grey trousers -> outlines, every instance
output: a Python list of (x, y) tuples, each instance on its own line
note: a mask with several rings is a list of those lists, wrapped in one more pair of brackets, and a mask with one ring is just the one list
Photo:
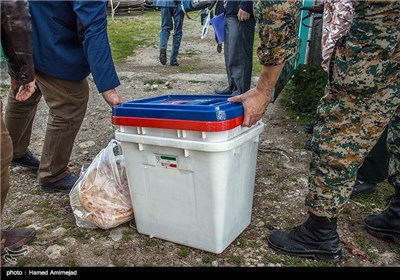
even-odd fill
[(251, 81), (253, 61), (253, 50), (255, 27), (255, 21), (254, 17), (242, 22), (238, 21), (237, 16), (227, 16), (226, 18), (224, 30), (224, 56), (229, 88), (234, 92), (241, 94), (249, 90), (251, 85)]
[(36, 71), (36, 80), (38, 89), (31, 98), (24, 102), (20, 102), (15, 99), (15, 93), (10, 92), (6, 112), (6, 124), (10, 134), (14, 147), (14, 157), (17, 158), (24, 155), (29, 145), (32, 128), (33, 119), (36, 112), (37, 105), (43, 95), (49, 109), (45, 139), (43, 145), (42, 154), (40, 159), (39, 176), (40, 183), (53, 183), (63, 178), (69, 174), (69, 170), (68, 165), (75, 139), (85, 115), (89, 96), (89, 87), (86, 79), (79, 81), (74, 81), (64, 80), (52, 77)]

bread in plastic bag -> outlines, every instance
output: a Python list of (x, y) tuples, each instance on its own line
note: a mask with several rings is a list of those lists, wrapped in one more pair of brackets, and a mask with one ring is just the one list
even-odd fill
[[(117, 140), (111, 140), (109, 144), (96, 156), (85, 172), (82, 172), (70, 193), (70, 203), (78, 226), (85, 228), (99, 228), (106, 229), (113, 228), (134, 218), (133, 211), (123, 156), (121, 154), (121, 148)], [(118, 147), (119, 155), (115, 156), (114, 151), (114, 147)]]

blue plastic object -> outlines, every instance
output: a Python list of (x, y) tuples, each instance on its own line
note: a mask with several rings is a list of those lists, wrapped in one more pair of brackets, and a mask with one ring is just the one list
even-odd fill
[(243, 116), (243, 107), (242, 103), (233, 103), (226, 100), (231, 96), (211, 95), (163, 95), (157, 97), (134, 100), (125, 102), (119, 105), (113, 107), (113, 116), (118, 116), (142, 118), (152, 118), (165, 119), (186, 120), (209, 121), (221, 121), (228, 120)]
[(222, 13), (217, 16), (213, 17), (210, 21), (211, 25), (212, 25), (218, 41), (218, 44), (222, 44), (224, 40), (224, 33), (225, 17), (224, 13)]

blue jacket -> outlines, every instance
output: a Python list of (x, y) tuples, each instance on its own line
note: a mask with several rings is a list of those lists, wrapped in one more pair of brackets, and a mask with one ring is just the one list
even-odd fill
[(158, 7), (177, 7), (177, 2), (178, 2), (180, 1), (168, 0), (154, 0), (153, 2), (153, 6)]
[(227, 3), (225, 11), (225, 15), (228, 16), (236, 16), (240, 8), (245, 11), (249, 13), (250, 13), (251, 16), (253, 16), (253, 1), (251, 0), (235, 1), (237, 0), (228, 0)]
[(99, 92), (102, 93), (110, 89), (116, 88), (120, 83), (113, 62), (107, 34), (107, 1), (40, 1), (30, 0), (29, 3), (32, 20), (32, 30), (33, 28), (32, 40), (34, 56), (35, 69), (47, 75), (61, 79), (77, 81), (82, 80), (92, 73), (93, 78)]

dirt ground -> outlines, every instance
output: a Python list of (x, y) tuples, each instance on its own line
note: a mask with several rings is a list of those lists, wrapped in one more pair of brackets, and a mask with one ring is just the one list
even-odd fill
[[(339, 222), (338, 228), (343, 248), (343, 259), (335, 264), (325, 263), (285, 256), (272, 251), (265, 242), (272, 230), (291, 228), (303, 222), (307, 213), (304, 203), (307, 187), (308, 166), (311, 154), (302, 147), (307, 137), (302, 126), (291, 120), (281, 106), (279, 100), (271, 105), (264, 116), (265, 130), (260, 136), (251, 224), (219, 255), (139, 234), (136, 229), (134, 220), (111, 230), (90, 230), (77, 227), (71, 208), (68, 194), (46, 194), (38, 187), (37, 174), (20, 167), (11, 167), (11, 187), (2, 216), (2, 227), (30, 226), (37, 229), (37, 239), (29, 245), (27, 255), (15, 257), (14, 262), (1, 257), (2, 266), (75, 266), (79, 267), (98, 266), (104, 267), (119, 266), (163, 266), (196, 267), (200, 266), (223, 267), (241, 266), (253, 267), (330, 266), (342, 267), (355, 266), (400, 266), (400, 260), (393, 244), (368, 235), (361, 224), (366, 215), (382, 210), (372, 207), (372, 212), (366, 212), (362, 202), (350, 201)], [(159, 63), (157, 39), (149, 46), (139, 49), (124, 64), (117, 66), (121, 84), (119, 91), (129, 100), (165, 94), (211, 94), (215, 88), (225, 87), (226, 83), (223, 53), (217, 53), (212, 29), (205, 40), (200, 39), (201, 29), (199, 21), (186, 20), (179, 59), (180, 67), (163, 66)], [(90, 78), (91, 92), (87, 113), (76, 141), (70, 161), (70, 169), (78, 175), (82, 165), (90, 162), (103, 147), (114, 137), (115, 128), (111, 123), (111, 110), (98, 93)], [(42, 99), (36, 115), (30, 149), (40, 157), (48, 115), (46, 104)], [(7, 78), (3, 73), (1, 97), (6, 95)], [(258, 77), (254, 76), (254, 86)]]

